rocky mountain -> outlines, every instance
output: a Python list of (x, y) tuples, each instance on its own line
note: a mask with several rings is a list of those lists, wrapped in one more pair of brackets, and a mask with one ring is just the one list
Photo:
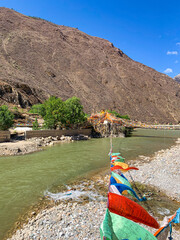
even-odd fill
[(179, 84), (180, 82), (180, 74), (178, 74), (178, 75), (174, 77), (174, 80), (178, 82)]
[(5, 8), (0, 8), (0, 103), (18, 104), (25, 107), (42, 101), (52, 94), (65, 100), (70, 97), (75, 96), (80, 98), (86, 112), (90, 112), (103, 109), (113, 109), (123, 114), (127, 114), (133, 119), (149, 122), (180, 122), (180, 85), (168, 76), (131, 59), (119, 49), (115, 47), (109, 41), (96, 37), (90, 36), (74, 28), (56, 25), (45, 20), (29, 17), (9, 9)]

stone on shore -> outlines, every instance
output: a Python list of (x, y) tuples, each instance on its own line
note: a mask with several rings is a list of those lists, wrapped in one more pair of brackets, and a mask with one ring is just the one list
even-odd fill
[(70, 136), (52, 137), (50, 136), (46, 138), (42, 137), (38, 138), (33, 138), (25, 140), (21, 140), (19, 141), (15, 140), (11, 142), (6, 142), (0, 143), (0, 156), (4, 156), (9, 155), (11, 156), (16, 155), (21, 155), (30, 153), (42, 150), (42, 147), (50, 146), (54, 146), (54, 144), (65, 142), (70, 142), (84, 140), (88, 140), (89, 138), (90, 137), (81, 134), (80, 135), (74, 136)]

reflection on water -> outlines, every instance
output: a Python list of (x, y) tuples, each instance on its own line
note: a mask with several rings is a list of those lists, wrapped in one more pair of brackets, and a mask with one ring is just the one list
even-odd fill
[[(50, 190), (56, 186), (67, 183), (73, 179), (75, 179), (80, 176), (85, 176), (92, 171), (108, 167), (109, 162), (108, 155), (110, 147), (110, 142), (108, 138), (104, 139), (94, 139), (87, 141), (60, 144), (53, 147), (48, 148), (44, 151), (22, 156), (4, 157), (0, 159), (0, 239), (2, 239), (3, 235), (8, 231), (21, 213), (32, 204), (36, 203), (39, 197), (43, 196), (44, 192)], [(133, 159), (140, 155), (149, 155), (161, 149), (169, 147), (174, 143), (176, 138), (180, 136), (180, 131), (175, 131), (171, 130), (167, 131), (159, 130), (138, 130), (133, 133), (133, 137), (129, 138), (113, 138), (113, 147), (114, 151), (119, 151), (127, 159)]]

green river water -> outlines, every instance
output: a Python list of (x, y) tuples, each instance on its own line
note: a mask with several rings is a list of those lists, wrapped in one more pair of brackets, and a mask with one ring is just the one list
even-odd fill
[[(86, 141), (59, 144), (55, 146), (47, 148), (43, 151), (21, 156), (3, 157), (0, 158), (0, 240), (4, 238), (3, 237), (13, 225), (21, 213), (22, 214), (31, 205), (36, 203), (41, 196), (43, 196), (45, 191), (55, 189), (56, 186), (67, 183), (80, 177), (85, 177), (104, 168), (109, 166), (109, 161), (108, 154), (110, 147), (110, 142), (109, 138), (104, 138), (102, 139), (93, 139)], [(113, 147), (114, 151), (120, 151), (126, 159), (134, 159), (138, 157), (138, 155), (150, 155), (159, 150), (167, 148), (174, 144), (177, 137), (180, 137), (180, 131), (176, 130), (139, 130), (134, 132), (132, 137), (128, 138), (113, 138)]]

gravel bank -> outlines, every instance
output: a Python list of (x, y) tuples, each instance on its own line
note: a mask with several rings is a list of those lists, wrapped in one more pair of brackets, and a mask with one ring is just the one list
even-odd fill
[[(100, 240), (100, 236), (99, 229), (100, 225), (103, 220), (106, 208), (106, 202), (90, 202), (85, 204), (73, 203), (64, 204), (62, 203), (57, 206), (52, 208), (48, 210), (44, 210), (33, 219), (29, 221), (27, 225), (22, 229), (17, 231), (13, 237), (7, 240), (57, 240)], [(180, 232), (173, 229), (173, 240), (180, 240)], [(154, 233), (156, 230), (149, 227), (142, 226), (151, 232)]]
[(59, 143), (66, 142), (70, 142), (82, 140), (87, 140), (88, 138), (88, 136), (80, 135), (76, 136), (65, 136), (57, 137), (37, 138), (33, 138), (25, 140), (18, 140), (20, 141), (15, 140), (11, 142), (6, 142), (0, 143), (0, 156), (5, 156), (22, 155), (34, 152), (39, 151), (43, 149), (43, 147), (50, 146), (52, 146)]
[[(69, 200), (64, 202), (61, 200), (58, 205), (51, 208), (42, 210), (38, 215), (34, 217), (11, 237), (8, 240), (50, 240), (96, 240), (100, 239), (99, 231), (99, 227), (103, 219), (106, 207), (106, 200), (99, 200), (99, 198), (92, 200), (89, 199), (84, 202), (82, 201), (73, 201), (70, 197)], [(153, 159), (142, 157), (143, 161), (136, 161), (134, 165), (138, 166), (140, 170), (136, 173), (130, 172), (136, 181), (143, 182), (155, 186), (160, 190), (164, 191), (173, 198), (179, 201), (180, 199), (179, 193), (180, 189), (180, 173), (179, 175), (180, 163), (179, 159), (180, 153), (180, 138), (176, 145), (171, 148), (172, 149), (161, 151), (156, 153)], [(80, 189), (93, 191), (98, 184), (105, 184), (104, 194), (106, 192), (108, 183), (108, 177), (107, 175), (103, 177), (99, 176), (94, 182), (90, 184), (90, 190), (85, 186)], [(173, 240), (180, 240), (180, 232), (173, 229)], [(155, 230), (150, 228), (146, 228), (154, 234)], [(99, 193), (105, 196), (101, 190)]]
[(142, 165), (141, 161), (137, 161), (136, 164), (132, 163), (134, 165), (139, 167), (138, 175), (135, 171), (130, 172), (132, 173), (131, 174), (135, 180), (141, 182), (141, 183), (151, 185), (157, 187), (166, 193), (171, 198), (180, 202), (180, 139), (178, 139), (175, 146), (171, 147), (170, 149), (162, 150), (156, 153), (153, 159), (145, 157), (146, 158), (141, 158), (144, 159), (144, 163)]
[(41, 240), (39, 239), (48, 240), (64, 239), (69, 240), (78, 240), (82, 239), (87, 240), (94, 239), (100, 239), (99, 232), (99, 225), (102, 220), (104, 216), (106, 205), (105, 203), (97, 202), (90, 202), (86, 204), (72, 203), (66, 204), (62, 203), (57, 206), (52, 208), (48, 210), (44, 210), (34, 219), (29, 221), (23, 230), (18, 230), (15, 235), (11, 238), (13, 240), (32, 239)]

